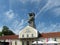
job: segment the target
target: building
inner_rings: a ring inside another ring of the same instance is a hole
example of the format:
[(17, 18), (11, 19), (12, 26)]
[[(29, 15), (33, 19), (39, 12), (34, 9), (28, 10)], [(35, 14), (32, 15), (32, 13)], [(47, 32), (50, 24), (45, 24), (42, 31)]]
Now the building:
[[(34, 33), (32, 34), (30, 32), (29, 36), (25, 35), (27, 36), (24, 35), (24, 37), (22, 34), (26, 34), (24, 33), (17, 35), (12, 35), (4, 36), (0, 36), (0, 42), (9, 42), (9, 45), (30, 45), (34, 42), (32, 41), (40, 40), (44, 42), (48, 41), (49, 39), (56, 40), (58, 42), (60, 42), (60, 32), (56, 32), (48, 33), (43, 33), (39, 35), (41, 36), (37, 37), (34, 35), (35, 34), (33, 30), (32, 32)], [(22, 35), (21, 37), (21, 39), (19, 36)], [(26, 31), (21, 31), (24, 32)]]
[(31, 15), (29, 15), (30, 17), (28, 21), (29, 25), (30, 26), (27, 26), (20, 31), (19, 34), (20, 35), (10, 35), (4, 36), (0, 36), (0, 42), (8, 42), (9, 44), (7, 45), (33, 45), (31, 44), (35, 41), (41, 40), (40, 41), (46, 42), (50, 40), (50, 39), (54, 40), (58, 42), (60, 42), (60, 32), (56, 32), (46, 33), (39, 33), (38, 29), (37, 31), (34, 23), (34, 15), (36, 14), (32, 13), (28, 13)]

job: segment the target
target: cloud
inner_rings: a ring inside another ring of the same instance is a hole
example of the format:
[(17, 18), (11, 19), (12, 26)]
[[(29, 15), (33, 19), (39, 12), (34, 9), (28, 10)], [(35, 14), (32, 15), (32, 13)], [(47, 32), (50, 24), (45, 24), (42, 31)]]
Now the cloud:
[[(15, 32), (17, 35), (21, 29), (24, 27), (24, 25), (26, 24), (26, 21), (23, 19), (21, 21), (16, 20), (12, 23), (12, 27), (11, 28), (13, 30), (13, 32)], [(13, 28), (12, 28), (13, 27)]]
[(18, 0), (23, 3), (23, 4), (27, 2), (29, 0)]
[(37, 29), (41, 32), (40, 33), (52, 32), (58, 32), (59, 31), (60, 33), (60, 23), (52, 24), (51, 24), (47, 26), (46, 27), (47, 24), (39, 22)]
[(45, 11), (45, 9), (49, 6), (50, 2), (51, 1), (47, 0), (48, 1), (40, 10), (36, 15), (35, 17), (36, 19), (39, 15), (40, 14), (44, 11)]
[(52, 24), (48, 27), (47, 28), (48, 32), (60, 32), (60, 24), (56, 23), (57, 24)]
[(15, 12), (14, 14), (13, 10), (10, 10), (4, 13), (4, 14), (10, 19), (14, 18)]
[(37, 2), (37, 3), (41, 1), (42, 0), (18, 0), (24, 4), (27, 2), (32, 2), (30, 3), (36, 2)]
[(52, 13), (53, 12), (55, 17), (59, 17), (60, 15), (60, 7), (56, 7), (58, 8), (52, 9)]
[(0, 33), (2, 31), (2, 27), (0, 27)]
[(31, 0), (32, 4), (34, 2), (38, 2), (38, 3), (42, 0)]
[(36, 27), (37, 27), (37, 30), (41, 31), (39, 32), (44, 32), (44, 31), (46, 28), (45, 23), (42, 23), (40, 21)]
[[(37, 18), (39, 15), (40, 14), (43, 12), (45, 12), (50, 9), (52, 8), (60, 5), (60, 0), (48, 0), (47, 4), (43, 7), (42, 8), (36, 15)], [(56, 12), (57, 12), (57, 11), (56, 10)]]
[(20, 31), (24, 26), (20, 26), (19, 28), (14, 31), (14, 33), (18, 35)]

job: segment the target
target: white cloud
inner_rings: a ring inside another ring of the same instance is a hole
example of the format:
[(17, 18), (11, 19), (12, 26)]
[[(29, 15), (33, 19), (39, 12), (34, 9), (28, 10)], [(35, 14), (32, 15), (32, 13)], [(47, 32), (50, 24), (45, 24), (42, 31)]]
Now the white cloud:
[(14, 27), (14, 30), (20, 22), (18, 20), (14, 20), (12, 24), (12, 27)]
[(14, 29), (13, 29), (16, 34), (18, 34), (20, 30), (25, 26), (23, 25), (27, 23), (26, 22), (23, 18), (21, 21), (15, 20), (12, 25), (13, 28), (14, 26)]
[(2, 31), (2, 27), (0, 27), (0, 31)]
[(4, 14), (10, 19), (14, 18), (15, 12), (14, 14), (13, 10), (10, 10), (4, 13)]
[(52, 12), (55, 13), (55, 17), (59, 17), (60, 15), (60, 7), (53, 9)]
[(19, 28), (14, 31), (16, 35), (17, 34), (18, 35), (20, 31), (24, 26), (20, 26)]
[(45, 23), (43, 23), (39, 22), (37, 26), (37, 30), (40, 30), (40, 32), (44, 32), (45, 28), (46, 30)]
[(38, 3), (42, 0), (29, 0), (33, 3), (34, 2), (38, 2)]
[[(40, 13), (41, 15), (41, 12), (46, 12), (47, 10), (60, 5), (60, 0), (48, 0), (47, 4), (43, 7), (42, 8), (36, 15), (36, 17), (38, 17)], [(56, 10), (56, 12), (57, 12), (57, 11)]]
[(60, 30), (60, 23), (52, 24), (51, 24), (48, 26), (45, 25), (45, 23), (41, 23), (41, 21), (38, 25), (38, 28), (36, 29), (40, 30), (40, 33), (52, 32), (59, 32)]
[(42, 0), (18, 0), (24, 4), (27, 2), (32, 2), (30, 3), (37, 2), (38, 3)]
[(29, 0), (18, 0), (23, 3), (23, 4), (27, 2)]
[(24, 24), (24, 19), (22, 19), (18, 26), (20, 27), (20, 26)]

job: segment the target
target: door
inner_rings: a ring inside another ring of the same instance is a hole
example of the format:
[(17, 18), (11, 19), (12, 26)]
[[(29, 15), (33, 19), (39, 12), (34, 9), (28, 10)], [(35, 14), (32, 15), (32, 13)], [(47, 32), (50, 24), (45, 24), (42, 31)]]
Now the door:
[(28, 40), (26, 44), (29, 45), (29, 41)]

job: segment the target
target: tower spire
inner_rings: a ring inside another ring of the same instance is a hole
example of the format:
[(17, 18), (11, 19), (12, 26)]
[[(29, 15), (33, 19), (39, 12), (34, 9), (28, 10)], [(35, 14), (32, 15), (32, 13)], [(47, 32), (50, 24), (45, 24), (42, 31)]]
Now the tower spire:
[(34, 28), (36, 28), (35, 23), (35, 13), (29, 13), (29, 21), (28, 19), (29, 26), (30, 26)]

